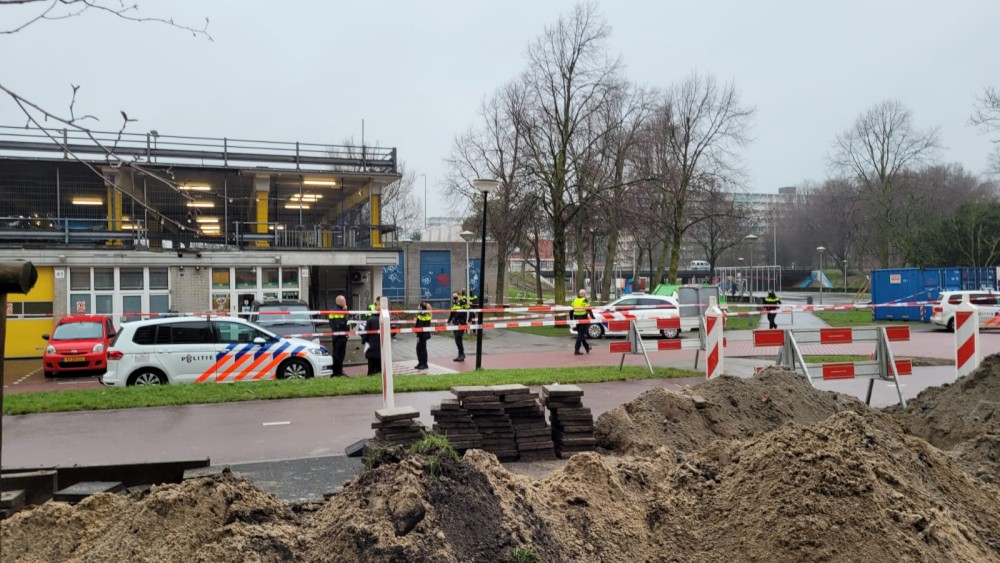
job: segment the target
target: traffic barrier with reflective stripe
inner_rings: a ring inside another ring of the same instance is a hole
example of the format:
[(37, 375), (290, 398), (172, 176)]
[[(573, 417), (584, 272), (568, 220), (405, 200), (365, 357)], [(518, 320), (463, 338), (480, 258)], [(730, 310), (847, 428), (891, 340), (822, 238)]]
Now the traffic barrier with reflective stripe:
[[(882, 327), (779, 329), (755, 330), (753, 334), (754, 347), (781, 347), (776, 365), (785, 365), (803, 374), (815, 387), (815, 380), (840, 380), (862, 378), (870, 378), (866, 399), (866, 403), (870, 404), (875, 379), (891, 381), (895, 385), (901, 406), (905, 407), (906, 403), (897, 377), (912, 374), (912, 363), (908, 360), (895, 360), (889, 345), (890, 342), (909, 341), (910, 333), (908, 325)], [(804, 360), (799, 346), (804, 344), (823, 345), (850, 344), (856, 342), (875, 342), (875, 350), (868, 361), (852, 362), (832, 362), (819, 365), (816, 376), (817, 365), (811, 369)]]
[(981, 360), (981, 354), (979, 338), (979, 308), (967, 303), (962, 303), (956, 309), (954, 322), (956, 343), (956, 379), (969, 374), (978, 367)]

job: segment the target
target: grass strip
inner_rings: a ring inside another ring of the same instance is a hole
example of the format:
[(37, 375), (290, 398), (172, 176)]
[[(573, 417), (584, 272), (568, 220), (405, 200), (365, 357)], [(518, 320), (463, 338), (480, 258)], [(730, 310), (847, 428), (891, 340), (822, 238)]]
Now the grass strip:
[[(750, 316), (730, 316), (726, 317), (725, 330), (751, 330), (759, 328), (761, 315), (752, 315)], [(735, 312), (757, 311), (758, 309), (754, 307), (731, 305), (728, 311)]]
[(872, 320), (872, 311), (869, 309), (856, 309), (858, 310), (836, 311), (820, 311), (814, 312), (814, 315), (824, 321), (832, 327), (870, 326), (878, 324), (898, 325), (905, 324), (924, 324), (917, 321), (896, 320), (876, 321)]
[[(4, 414), (9, 415), (153, 407), (263, 400), (338, 396), (381, 393), (381, 377), (352, 377), (346, 378), (174, 385), (145, 387), (107, 388), (9, 394), (4, 397)], [(494, 385), (518, 383), (528, 385), (559, 383), (586, 383), (700, 376), (701, 372), (670, 368), (655, 368), (652, 374), (643, 366), (625, 366), (622, 371), (612, 366), (587, 366), (587, 367), (490, 370), (442, 375), (407, 375), (395, 377), (395, 392), (440, 391), (463, 385)]]

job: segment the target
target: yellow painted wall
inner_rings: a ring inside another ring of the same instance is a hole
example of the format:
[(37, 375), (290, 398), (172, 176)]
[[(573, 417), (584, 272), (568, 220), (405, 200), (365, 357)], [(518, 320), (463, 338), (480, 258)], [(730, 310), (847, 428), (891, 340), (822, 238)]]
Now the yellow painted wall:
[[(5, 358), (22, 358), (41, 357), (47, 342), (41, 338), (41, 334), (51, 334), (54, 324), (53, 317), (37, 318), (7, 318), (6, 325)], [(8, 294), (9, 303), (30, 302), (47, 302), (52, 303), (54, 299), (54, 267), (39, 267), (37, 283), (28, 294)]]

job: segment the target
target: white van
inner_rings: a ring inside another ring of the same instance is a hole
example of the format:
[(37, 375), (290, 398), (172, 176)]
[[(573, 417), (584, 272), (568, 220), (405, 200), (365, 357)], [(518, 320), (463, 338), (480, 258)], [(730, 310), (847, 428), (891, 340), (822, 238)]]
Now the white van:
[(694, 260), (689, 263), (688, 268), (690, 270), (703, 271), (707, 271), (711, 269), (709, 262), (702, 260)]
[(120, 386), (249, 381), (264, 379), (301, 379), (315, 377), (330, 377), (332, 373), (332, 358), (326, 348), (313, 342), (296, 338), (283, 338), (240, 318), (228, 317), (174, 317), (138, 321), (124, 324), (108, 348), (107, 370), (100, 381), (105, 385)]

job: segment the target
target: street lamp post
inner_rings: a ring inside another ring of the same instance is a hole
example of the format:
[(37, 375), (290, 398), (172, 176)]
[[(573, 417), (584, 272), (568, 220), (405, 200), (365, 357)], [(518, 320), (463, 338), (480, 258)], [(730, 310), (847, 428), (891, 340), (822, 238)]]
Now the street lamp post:
[(478, 295), (480, 302), (480, 310), (478, 316), (478, 322), (480, 329), (477, 334), (476, 357), (476, 370), (480, 370), (482, 365), (482, 344), (483, 332), (481, 328), (483, 321), (482, 307), (485, 301), (484, 288), (486, 250), (487, 208), (489, 194), (497, 188), (499, 183), (497, 180), (485, 179), (475, 179), (472, 184), (484, 195), (483, 204), (481, 242), (481, 250), (480, 273)]
[(471, 295), (470, 278), (470, 265), (469, 242), (475, 238), (475, 233), (466, 230), (461, 232), (459, 235), (466, 242), (466, 281), (465, 288), (467, 297)]
[(428, 210), (427, 199), (428, 195), (427, 190), (427, 179), (426, 174), (419, 174), (423, 177), (424, 183), (424, 231), (426, 231), (428, 227), (428, 219), (427, 214)]
[(754, 289), (753, 278), (753, 245), (758, 239), (757, 235), (749, 234), (744, 237), (743, 240), (749, 242), (749, 282), (750, 294), (749, 302), (753, 304), (753, 293)]
[(822, 246), (815, 248), (819, 254), (819, 277), (820, 287), (819, 304), (823, 305), (823, 254), (826, 250), (826, 248)]

